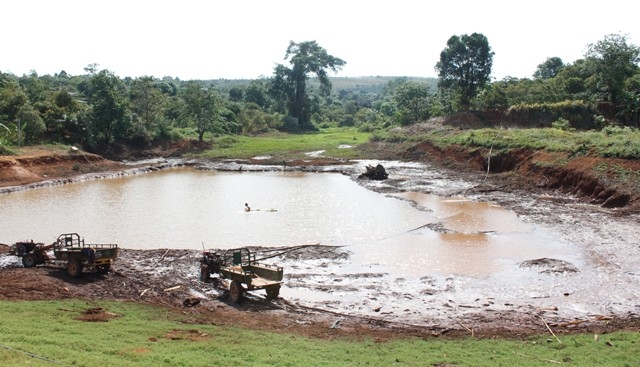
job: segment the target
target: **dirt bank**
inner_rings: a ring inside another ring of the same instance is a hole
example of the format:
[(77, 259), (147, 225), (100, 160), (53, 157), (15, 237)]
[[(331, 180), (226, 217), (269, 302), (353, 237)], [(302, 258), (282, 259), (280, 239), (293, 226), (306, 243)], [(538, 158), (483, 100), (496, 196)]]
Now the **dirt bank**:
[(6, 187), (21, 186), (53, 180), (63, 181), (83, 175), (101, 173), (131, 168), (123, 163), (109, 160), (94, 154), (73, 150), (65, 150), (42, 147), (27, 147), (21, 149), (19, 156), (0, 156), (0, 187)]

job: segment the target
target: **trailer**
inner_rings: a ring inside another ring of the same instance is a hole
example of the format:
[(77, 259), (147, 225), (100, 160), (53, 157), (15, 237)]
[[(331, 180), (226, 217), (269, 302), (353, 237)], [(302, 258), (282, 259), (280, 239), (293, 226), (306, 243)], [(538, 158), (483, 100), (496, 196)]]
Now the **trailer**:
[(265, 290), (267, 299), (272, 300), (278, 298), (283, 278), (283, 267), (259, 263), (252, 252), (247, 248), (238, 248), (236, 249), (227, 250), (224, 254), (220, 255), (208, 251), (204, 251), (201, 261), (201, 279), (206, 282), (211, 274), (218, 273), (220, 278), (229, 280), (229, 292), (231, 300), (235, 303), (240, 303), (245, 292), (263, 289)]
[(23, 267), (28, 268), (45, 263), (49, 261), (61, 261), (66, 262), (65, 268), (70, 276), (74, 277), (78, 277), (82, 274), (83, 270), (94, 271), (105, 275), (110, 270), (112, 262), (116, 260), (118, 255), (118, 248), (117, 244), (86, 244), (84, 240), (76, 233), (66, 233), (60, 235), (52, 244), (46, 245), (42, 243), (35, 243), (31, 241), (18, 242), (10, 247), (10, 253), (22, 258)]

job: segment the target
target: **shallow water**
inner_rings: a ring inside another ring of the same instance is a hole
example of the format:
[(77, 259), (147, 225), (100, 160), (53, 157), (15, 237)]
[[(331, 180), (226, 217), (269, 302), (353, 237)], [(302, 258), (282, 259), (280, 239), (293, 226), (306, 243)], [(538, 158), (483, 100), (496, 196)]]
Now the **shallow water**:
[[(134, 176), (120, 177), (0, 194), (0, 244), (23, 240), (51, 242), (62, 232), (78, 232), (90, 243), (115, 243), (131, 249), (166, 248), (230, 248), (248, 245), (287, 246), (316, 243), (345, 246), (351, 257), (337, 260), (319, 259), (285, 261), (285, 280), (281, 296), (291, 302), (353, 314), (421, 324), (428, 324), (473, 312), (520, 311), (528, 314), (533, 309), (557, 309), (553, 314), (567, 319), (619, 312), (640, 312), (637, 296), (639, 248), (635, 240), (640, 234), (635, 217), (624, 218), (607, 216), (588, 206), (574, 207), (519, 194), (504, 201), (518, 204), (520, 215), (490, 202), (474, 201), (450, 193), (465, 192), (474, 184), (417, 163), (383, 162), (393, 180), (354, 182), (354, 178), (371, 162), (364, 161), (339, 170), (352, 176), (334, 173), (258, 172), (262, 167), (251, 167), (252, 172), (221, 172), (207, 165), (208, 170), (178, 168)], [(546, 272), (547, 268), (521, 267), (522, 261), (542, 258), (558, 259), (578, 268), (577, 272)], [(245, 201), (255, 210), (246, 214), (243, 209)], [(385, 195), (372, 189), (388, 192), (405, 192)]]
[[(566, 245), (533, 225), (524, 223), (512, 212), (492, 204), (411, 192), (393, 195), (380, 194), (362, 187), (345, 175), (330, 173), (274, 172), (225, 172), (176, 168), (142, 175), (104, 179), (0, 195), (0, 242), (10, 243), (22, 240), (50, 243), (61, 233), (77, 232), (89, 243), (117, 243), (121, 246), (134, 249), (163, 248), (230, 248), (248, 245), (271, 246), (288, 246), (313, 243), (350, 246), (355, 266), (373, 267), (405, 275), (421, 276), (425, 273), (458, 274), (480, 277), (505, 269), (506, 264), (536, 257), (566, 255)], [(248, 203), (254, 210), (245, 213), (243, 203)]]

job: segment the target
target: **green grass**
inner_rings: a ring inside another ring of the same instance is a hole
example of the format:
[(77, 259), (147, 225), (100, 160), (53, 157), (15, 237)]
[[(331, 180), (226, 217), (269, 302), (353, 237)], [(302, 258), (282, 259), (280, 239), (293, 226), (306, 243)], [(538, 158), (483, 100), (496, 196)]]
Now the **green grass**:
[(305, 158), (304, 153), (321, 150), (325, 150), (324, 156), (338, 158), (354, 158), (356, 154), (353, 149), (338, 148), (347, 144), (353, 147), (368, 141), (371, 134), (358, 131), (354, 128), (328, 128), (315, 132), (295, 134), (285, 133), (275, 133), (253, 137), (249, 136), (223, 136), (213, 138), (213, 148), (199, 155), (204, 158), (249, 158), (257, 156), (271, 156), (275, 159), (284, 159)]
[[(559, 335), (562, 344), (545, 334), (525, 340), (483, 339), (466, 338), (455, 340), (407, 338), (378, 343), (370, 339), (356, 340), (342, 338), (332, 339), (314, 339), (293, 334), (265, 332), (242, 328), (199, 324), (187, 324), (180, 321), (184, 315), (159, 308), (126, 302), (100, 302), (99, 306), (120, 316), (105, 322), (90, 322), (78, 320), (84, 311), (98, 305), (77, 300), (59, 301), (0, 301), (0, 359), (2, 366), (51, 366), (57, 363), (74, 366), (510, 366), (546, 366), (559, 364), (573, 366), (640, 366), (640, 333), (623, 332), (601, 335), (597, 342), (592, 335)], [(198, 336), (193, 341), (189, 335)]]
[(491, 148), (495, 151), (522, 148), (555, 152), (563, 152), (572, 155), (589, 155), (606, 158), (640, 159), (640, 130), (628, 128), (608, 127), (600, 131), (567, 131), (553, 128), (519, 129), (504, 129), (490, 128), (471, 130), (440, 129), (432, 131), (431, 133), (414, 136), (407, 136), (387, 135), (386, 139), (393, 141), (403, 138), (412, 141), (426, 140), (442, 146), (454, 144), (464, 146), (486, 148)]

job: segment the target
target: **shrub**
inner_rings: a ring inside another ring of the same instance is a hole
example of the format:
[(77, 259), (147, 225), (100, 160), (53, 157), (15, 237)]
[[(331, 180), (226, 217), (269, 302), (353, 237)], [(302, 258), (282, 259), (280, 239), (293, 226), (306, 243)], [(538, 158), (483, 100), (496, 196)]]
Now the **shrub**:
[(569, 121), (563, 118), (558, 118), (557, 120), (552, 123), (552, 127), (559, 130), (568, 131), (572, 130), (571, 125)]

